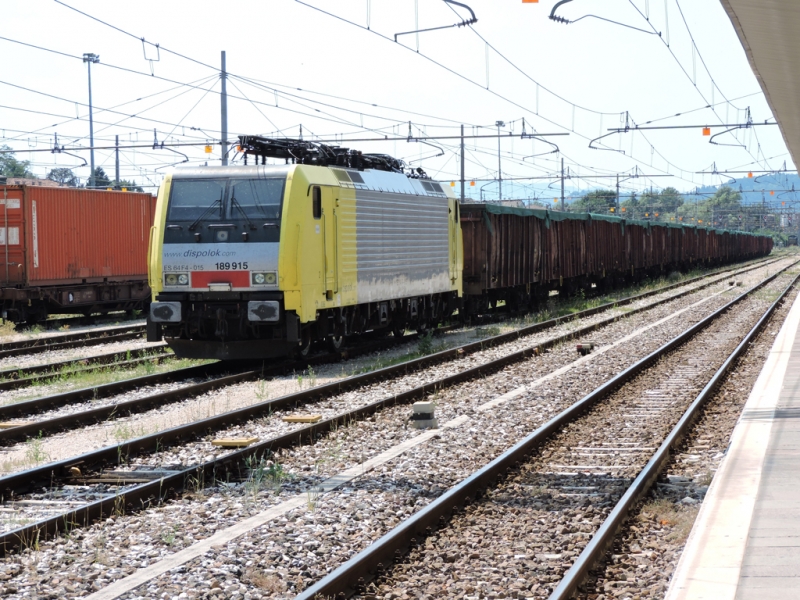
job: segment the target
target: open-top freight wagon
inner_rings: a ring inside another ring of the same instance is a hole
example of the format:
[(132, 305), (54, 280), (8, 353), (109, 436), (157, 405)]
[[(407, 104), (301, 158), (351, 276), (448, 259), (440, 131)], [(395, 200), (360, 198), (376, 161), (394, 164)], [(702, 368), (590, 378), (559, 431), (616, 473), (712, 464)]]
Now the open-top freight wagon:
[(774, 241), (768, 236), (671, 223), (654, 223), (593, 214), (553, 212), (543, 209), (527, 209), (481, 204), (461, 204), (461, 223), (464, 251), (463, 281), (466, 313), (479, 312), (501, 300), (516, 308), (546, 296), (553, 290), (571, 293), (593, 285), (604, 288), (675, 270), (714, 266), (769, 255)]
[(3, 318), (18, 323), (35, 323), (43, 320), (50, 314), (90, 314), (146, 308), (150, 298), (146, 264), (147, 248), (156, 199), (148, 193), (80, 189), (59, 187), (0, 185), (0, 306)]

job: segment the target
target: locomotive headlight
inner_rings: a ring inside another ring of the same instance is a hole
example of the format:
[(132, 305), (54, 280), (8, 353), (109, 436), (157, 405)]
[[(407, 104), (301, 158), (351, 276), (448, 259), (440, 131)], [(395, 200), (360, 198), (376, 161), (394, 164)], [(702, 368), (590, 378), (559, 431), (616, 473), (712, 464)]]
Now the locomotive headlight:
[(275, 285), (277, 282), (277, 272), (259, 272), (252, 274), (252, 281), (253, 285)]
[(186, 273), (167, 273), (164, 278), (166, 286), (181, 286), (188, 285), (189, 281), (189, 275)]

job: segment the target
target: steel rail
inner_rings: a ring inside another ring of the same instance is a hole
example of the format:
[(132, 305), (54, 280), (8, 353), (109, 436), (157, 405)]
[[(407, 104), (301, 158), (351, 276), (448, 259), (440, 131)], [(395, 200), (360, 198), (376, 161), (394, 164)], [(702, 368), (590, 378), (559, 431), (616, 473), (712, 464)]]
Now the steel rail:
[[(138, 377), (62, 393), (12, 404), (0, 406), (0, 420), (28, 416), (75, 402), (104, 398), (127, 390), (197, 377), (208, 377), (220, 373), (224, 368), (220, 366), (204, 365), (151, 375)], [(673, 284), (608, 303), (531, 326), (544, 328), (595, 314), (694, 283), (701, 280), (730, 272), (732, 276), (744, 273), (783, 260), (782, 259), (760, 260), (748, 267), (718, 270)], [(299, 362), (290, 364), (287, 368), (305, 368), (305, 364)], [(512, 339), (516, 332), (511, 332), (498, 341)], [(524, 335), (537, 332), (536, 329), (521, 330)], [(449, 328), (440, 328), (433, 333), (443, 332)], [(708, 286), (699, 286), (690, 291), (700, 290)], [(485, 338), (484, 343), (490, 343), (493, 338)], [(311, 364), (316, 364), (320, 362), (314, 357)], [(346, 358), (338, 355), (335, 359)], [(351, 354), (353, 350), (344, 350)], [(0, 390), (4, 389), (1, 382)]]
[(213, 376), (223, 371), (225, 367), (219, 363), (213, 363), (177, 369), (155, 374), (131, 378), (87, 388), (83, 388), (10, 404), (0, 405), (0, 420), (31, 415), (77, 402), (108, 397), (125, 391), (142, 387), (192, 378)]
[[(19, 388), (43, 379), (89, 371), (109, 366), (118, 366), (124, 364), (129, 364), (133, 365), (149, 359), (159, 359), (167, 357), (174, 357), (173, 353), (165, 352), (168, 348), (165, 343), (144, 348), (140, 348), (127, 351), (119, 351), (20, 368), (0, 371), (0, 391)], [(147, 354), (152, 352), (159, 352), (156, 354)]]
[[(302, 363), (292, 363), (223, 376), (177, 389), (153, 394), (119, 403), (96, 407), (82, 411), (0, 430), (0, 446), (21, 442), (33, 436), (48, 435), (70, 429), (132, 414), (190, 398), (214, 389), (247, 381), (260, 377), (277, 375), (299, 367)], [(673, 288), (687, 285), (683, 283), (669, 286), (533, 325), (375, 371), (370, 374), (359, 375), (267, 402), (269, 411), (295, 403), (303, 404), (328, 395), (338, 394), (347, 389), (372, 382), (377, 378), (402, 376), (412, 370), (441, 363), (553, 327), (559, 324), (589, 316), (651, 296)], [(719, 282), (711, 281), (653, 303), (601, 321), (534, 347), (513, 353), (502, 358), (464, 371), (454, 378), (447, 378), (436, 384), (444, 387), (497, 370), (515, 362), (521, 361), (556, 344), (586, 335), (606, 325), (706, 288)], [(54, 406), (59, 398), (62, 402), (69, 394), (82, 399), (97, 398), (98, 394), (84, 390), (0, 407), (0, 417), (29, 415)], [(239, 422), (263, 413), (263, 402), (232, 413)], [(429, 386), (419, 386), (411, 396), (401, 395), (394, 399), (399, 403), (428, 393)], [(341, 355), (331, 354), (313, 358), (311, 364), (319, 364), (340, 359)], [(183, 425), (189, 436), (195, 432), (195, 424)], [(740, 273), (765, 266), (759, 265), (736, 272)], [(199, 431), (206, 431), (202, 421), (196, 425)], [(383, 407), (384, 403), (379, 403), (373, 411)], [(362, 354), (374, 348), (358, 350)], [(208, 425), (216, 428), (216, 421)]]
[(620, 373), (547, 422), (521, 441), (445, 493), (319, 581), (296, 596), (296, 600), (315, 600), (329, 598), (344, 598), (363, 591), (366, 583), (385, 572), (393, 562), (401, 560), (402, 556), (421, 539), (447, 523), (450, 517), (462, 507), (478, 498), (490, 487), (495, 486), (522, 464), (534, 451), (567, 425), (573, 422), (621, 387), (653, 365), (665, 355), (683, 345), (741, 301), (776, 278), (796, 262), (754, 286)]
[(69, 327), (75, 326), (82, 327), (80, 326), (108, 325), (109, 323), (131, 321), (136, 320), (142, 317), (130, 317), (118, 311), (116, 314), (112, 313), (91, 315), (87, 317), (82, 315), (80, 316), (49, 318), (40, 322), (28, 324), (23, 322), (15, 324), (15, 328), (19, 331), (23, 331), (27, 328), (37, 326), (41, 326), (48, 330), (53, 330), (65, 325)]
[(552, 593), (548, 600), (568, 600), (586, 578), (591, 568), (601, 561), (606, 550), (613, 541), (632, 507), (648, 492), (671, 457), (672, 452), (690, 431), (701, 410), (715, 394), (738, 360), (800, 279), (799, 274), (785, 289), (728, 357), (692, 403), (664, 441), (633, 482)]
[[(159, 480), (134, 486), (116, 495), (96, 501), (58, 516), (43, 520), (0, 535), (0, 557), (25, 545), (27, 539), (42, 539), (54, 535), (68, 527), (86, 526), (115, 512), (139, 510), (178, 494), (191, 485), (218, 479), (226, 480), (231, 474), (240, 478), (246, 461), (251, 456), (268, 453), (325, 435), (337, 426), (371, 414), (383, 407), (410, 401), (446, 386), (465, 381), (523, 359), (556, 344), (653, 306), (649, 305), (543, 343), (448, 377), (387, 398), (218, 458), (177, 472)], [(131, 455), (151, 452), (207, 434), (238, 422), (288, 406), (298, 406), (325, 392), (342, 391), (356, 385), (384, 379), (387, 374), (407, 371), (412, 364), (420, 366), (439, 355), (462, 355), (464, 350), (456, 348), (438, 354), (350, 378), (171, 429), (15, 474), (0, 478), (0, 493), (3, 501), (32, 489), (48, 487), (71, 478), (70, 471), (72, 467), (95, 469), (102, 466), (120, 464)], [(730, 306), (761, 286), (765, 285), (793, 263), (725, 306)], [(488, 340), (483, 340), (466, 346), (481, 349)], [(673, 296), (655, 303), (660, 304), (677, 298)], [(517, 332), (492, 338), (504, 338)], [(677, 296), (693, 292), (696, 288)], [(541, 327), (543, 323), (530, 327)]]
[(33, 340), (24, 340), (0, 344), (0, 359), (15, 356), (40, 353), (48, 351), (95, 345), (135, 339), (141, 337), (145, 330), (144, 326), (137, 325), (102, 329), (54, 336), (40, 337)]

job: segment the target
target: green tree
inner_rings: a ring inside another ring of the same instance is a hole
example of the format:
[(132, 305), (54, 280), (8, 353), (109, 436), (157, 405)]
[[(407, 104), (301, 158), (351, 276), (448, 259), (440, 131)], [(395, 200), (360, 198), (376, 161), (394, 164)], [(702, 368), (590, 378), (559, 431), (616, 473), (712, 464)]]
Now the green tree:
[(687, 224), (694, 224), (704, 226), (712, 226), (724, 228), (753, 230), (762, 227), (759, 221), (760, 207), (756, 206), (746, 206), (742, 204), (742, 195), (728, 186), (722, 186), (715, 192), (714, 196), (688, 204), (681, 205), (678, 210), (678, 214), (683, 217), (683, 222)]
[[(29, 169), (30, 165), (30, 161), (23, 161), (17, 160), (13, 153), (0, 153), (0, 176), (27, 178), (37, 178)], [(8, 145), (0, 146), (0, 151), (8, 151), (12, 150)]]
[(70, 168), (52, 168), (46, 177), (48, 179), (70, 187), (76, 187), (78, 184), (78, 179)]
[(120, 189), (125, 188), (129, 191), (142, 192), (144, 191), (142, 187), (138, 185), (135, 181), (122, 180), (112, 182), (112, 186), (116, 189)]
[(111, 187), (111, 181), (105, 172), (101, 167), (96, 167), (94, 171), (94, 188), (102, 188)]
[(586, 212), (600, 214), (610, 214), (610, 207), (614, 207), (616, 203), (616, 193), (612, 190), (595, 190), (588, 193), (573, 203), (573, 210), (576, 212)]
[(663, 189), (658, 196), (658, 205), (662, 212), (674, 212), (684, 203), (684, 199), (681, 193), (676, 189), (672, 187), (668, 187)]
[[(636, 218), (645, 218), (649, 220), (655, 220), (659, 221), (668, 220), (670, 216), (676, 212), (679, 207), (683, 205), (684, 199), (681, 193), (676, 188), (668, 187), (663, 190), (657, 191), (646, 190), (640, 197), (638, 210)], [(659, 217), (654, 217), (657, 212)]]
[(621, 202), (621, 208), (625, 209), (620, 216), (623, 216), (629, 219), (635, 219), (639, 218), (640, 208), (640, 201), (636, 193), (632, 191), (628, 197), (628, 198)]

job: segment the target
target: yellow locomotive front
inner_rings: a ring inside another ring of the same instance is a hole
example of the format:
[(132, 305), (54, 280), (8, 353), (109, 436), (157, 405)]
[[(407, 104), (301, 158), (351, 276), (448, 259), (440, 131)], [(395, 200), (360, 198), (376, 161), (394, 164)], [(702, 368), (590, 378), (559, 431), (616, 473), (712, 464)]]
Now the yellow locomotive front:
[(296, 352), (306, 354), (313, 343), (323, 341), (336, 350), (347, 336), (381, 328), (401, 335), (406, 328), (424, 330), (450, 315), (459, 305), (461, 283), (460, 232), (457, 201), (438, 184), (385, 170), (320, 164), (294, 164), (283, 166), (262, 165), (179, 169), (165, 180), (160, 192), (149, 260), (153, 298), (148, 323), (148, 340), (165, 339), (180, 357), (240, 359), (276, 357)]

